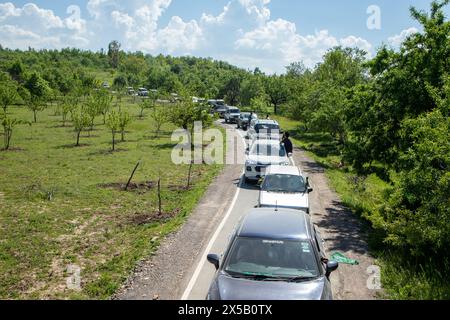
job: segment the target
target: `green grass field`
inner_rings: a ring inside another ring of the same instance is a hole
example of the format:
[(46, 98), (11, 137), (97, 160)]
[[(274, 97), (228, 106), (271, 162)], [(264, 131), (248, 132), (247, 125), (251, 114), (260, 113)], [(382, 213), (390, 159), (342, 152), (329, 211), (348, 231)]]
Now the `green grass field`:
[[(54, 116), (55, 108), (49, 108), (38, 114), (38, 124), (20, 125), (15, 128), (12, 139), (12, 151), (0, 151), (0, 299), (34, 298), (81, 299), (104, 299), (110, 297), (125, 279), (138, 260), (154, 252), (165, 235), (177, 229), (193, 209), (214, 177), (221, 171), (221, 166), (193, 166), (193, 185), (189, 190), (185, 190), (188, 172), (188, 165), (174, 166), (171, 161), (171, 152), (174, 145), (171, 141), (172, 125), (164, 125), (162, 135), (158, 139), (152, 130), (154, 126), (148, 117), (142, 120), (137, 119), (138, 106), (126, 105), (125, 109), (135, 117), (126, 134), (126, 142), (119, 143), (115, 152), (111, 153), (111, 134), (103, 124), (101, 117), (97, 117), (95, 128), (90, 134), (83, 132), (79, 147), (74, 147), (76, 141), (75, 133), (69, 123), (63, 128), (60, 116)], [(66, 285), (67, 267), (73, 263), (81, 268), (81, 291), (69, 290)], [(32, 112), (23, 107), (11, 107), (8, 115), (27, 121), (32, 121)], [(126, 183), (134, 167), (139, 160), (143, 160), (133, 179), (132, 190), (124, 192), (120, 185)], [(158, 207), (156, 182), (161, 174), (163, 214), (158, 216)]]
[[(385, 201), (384, 194), (390, 190), (391, 185), (374, 173), (367, 176), (359, 176), (349, 167), (340, 168), (340, 156), (332, 137), (326, 134), (306, 133), (302, 130), (301, 123), (281, 116), (272, 117), (279, 122), (282, 130), (290, 132), (295, 145), (305, 150), (307, 154), (326, 169), (326, 174), (332, 187), (340, 196), (343, 203), (363, 220), (369, 235), (369, 245), (372, 255), (377, 259), (377, 263), (381, 266), (383, 287), (387, 298), (404, 300), (409, 299), (450, 299), (450, 283), (448, 279), (450, 268), (446, 259), (442, 259), (442, 263), (437, 264), (436, 261), (411, 261), (411, 257), (407, 254), (395, 251), (384, 243), (382, 231), (373, 229), (368, 219), (369, 217), (376, 218)], [(390, 172), (391, 179), (395, 179), (395, 173)]]

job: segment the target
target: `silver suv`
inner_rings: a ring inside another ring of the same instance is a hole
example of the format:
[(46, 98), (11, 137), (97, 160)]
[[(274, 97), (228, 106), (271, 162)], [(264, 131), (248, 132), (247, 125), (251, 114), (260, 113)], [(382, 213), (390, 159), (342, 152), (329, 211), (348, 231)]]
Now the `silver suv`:
[(226, 111), (224, 115), (225, 123), (237, 123), (240, 116), (240, 109), (236, 108), (238, 107), (228, 106)]

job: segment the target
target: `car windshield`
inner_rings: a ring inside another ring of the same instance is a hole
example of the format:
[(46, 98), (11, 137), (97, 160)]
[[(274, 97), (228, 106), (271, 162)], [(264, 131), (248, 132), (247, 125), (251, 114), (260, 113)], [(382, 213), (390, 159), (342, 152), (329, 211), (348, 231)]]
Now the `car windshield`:
[(249, 154), (251, 155), (258, 156), (274, 156), (285, 157), (286, 155), (286, 151), (284, 145), (280, 144), (265, 144), (258, 143), (254, 144)]
[(235, 114), (239, 114), (240, 112), (240, 110), (238, 109), (230, 109), (230, 113)]
[(265, 177), (264, 182), (261, 188), (263, 191), (272, 192), (297, 193), (301, 193), (306, 192), (306, 184), (304, 179), (302, 176), (282, 174), (270, 174)]
[(255, 124), (255, 129), (256, 133), (270, 133), (273, 131), (278, 131), (278, 133), (280, 129), (279, 125), (273, 124), (257, 124), (256, 126)]
[(295, 278), (315, 278), (319, 276), (319, 270), (313, 249), (309, 241), (283, 241), (266, 239), (238, 237), (234, 242), (225, 262), (224, 271), (232, 275), (277, 277), (290, 279)]

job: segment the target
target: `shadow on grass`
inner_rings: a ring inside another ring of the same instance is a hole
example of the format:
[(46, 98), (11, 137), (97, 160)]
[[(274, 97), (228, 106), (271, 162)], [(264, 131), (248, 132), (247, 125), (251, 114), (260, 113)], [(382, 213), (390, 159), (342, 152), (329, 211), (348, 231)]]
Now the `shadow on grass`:
[(117, 148), (113, 151), (112, 149), (98, 150), (88, 153), (88, 156), (101, 156), (106, 155), (106, 156), (115, 154), (123, 152), (128, 152), (129, 150), (130, 149)]
[[(167, 143), (163, 144), (158, 144), (151, 147), (153, 147), (160, 150), (171, 149), (173, 149), (176, 145), (177, 144), (170, 143)], [(188, 146), (187, 148), (189, 148)]]
[(91, 146), (90, 144), (82, 143), (81, 142), (78, 146), (75, 144), (70, 144), (58, 146), (55, 147), (55, 149), (75, 149), (87, 147)]

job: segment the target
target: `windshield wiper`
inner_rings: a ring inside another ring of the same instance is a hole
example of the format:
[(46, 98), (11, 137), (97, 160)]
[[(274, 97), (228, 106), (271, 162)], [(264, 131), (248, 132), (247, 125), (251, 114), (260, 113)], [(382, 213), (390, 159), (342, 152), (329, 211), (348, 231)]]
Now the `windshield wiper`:
[(286, 279), (278, 276), (274, 276), (259, 274), (253, 274), (239, 273), (227, 272), (227, 274), (234, 278), (249, 279), (259, 281), (277, 281), (284, 280)]
[(287, 281), (290, 282), (304, 282), (314, 280), (318, 277), (308, 276), (297, 276), (299, 277), (288, 278)]

